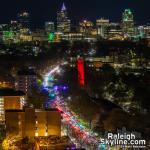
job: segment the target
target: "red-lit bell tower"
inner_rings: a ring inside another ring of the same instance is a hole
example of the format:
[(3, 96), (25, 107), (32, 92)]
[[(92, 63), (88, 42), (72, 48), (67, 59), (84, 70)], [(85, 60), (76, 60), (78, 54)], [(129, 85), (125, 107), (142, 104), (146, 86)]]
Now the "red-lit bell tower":
[(80, 86), (83, 87), (84, 87), (85, 83), (85, 76), (84, 63), (84, 59), (82, 58), (78, 58), (77, 61), (78, 77), (78, 81)]

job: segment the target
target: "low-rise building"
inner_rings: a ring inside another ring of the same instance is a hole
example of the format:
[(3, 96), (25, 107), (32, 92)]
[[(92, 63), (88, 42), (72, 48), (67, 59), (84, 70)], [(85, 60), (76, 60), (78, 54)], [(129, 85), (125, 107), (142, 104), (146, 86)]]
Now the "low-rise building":
[(15, 83), (14, 78), (10, 75), (6, 76), (0, 76), (0, 89), (5, 88), (15, 88)]
[(60, 112), (56, 109), (40, 110), (35, 109), (31, 108), (27, 108), (23, 110), (6, 110), (5, 116), (6, 118), (6, 134), (9, 135), (18, 135), (22, 137), (31, 137), (44, 136), (48, 136), (52, 135), (61, 136), (61, 116)]
[(15, 110), (15, 109), (22, 110), (25, 105), (25, 95), (24, 93), (20, 91), (16, 91), (12, 89), (0, 89), (0, 122), (4, 122), (5, 120), (5, 111), (10, 109)]

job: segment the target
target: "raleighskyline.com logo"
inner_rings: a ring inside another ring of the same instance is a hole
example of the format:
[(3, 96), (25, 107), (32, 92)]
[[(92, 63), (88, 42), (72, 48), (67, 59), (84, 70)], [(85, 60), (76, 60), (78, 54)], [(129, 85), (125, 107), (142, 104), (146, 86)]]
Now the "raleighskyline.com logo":
[(110, 147), (119, 146), (121, 148), (146, 148), (146, 140), (138, 138), (137, 138), (135, 134), (131, 133), (130, 134), (128, 133), (119, 133), (115, 134), (111, 133), (107, 133), (107, 137), (105, 138), (101, 138), (100, 141), (100, 145), (98, 145), (102, 148), (110, 146)]

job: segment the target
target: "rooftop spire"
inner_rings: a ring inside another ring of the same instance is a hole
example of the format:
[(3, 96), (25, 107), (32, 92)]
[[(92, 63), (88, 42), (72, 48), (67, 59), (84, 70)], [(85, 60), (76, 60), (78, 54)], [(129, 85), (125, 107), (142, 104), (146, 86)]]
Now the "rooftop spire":
[(64, 2), (61, 9), (61, 11), (66, 11), (66, 7)]

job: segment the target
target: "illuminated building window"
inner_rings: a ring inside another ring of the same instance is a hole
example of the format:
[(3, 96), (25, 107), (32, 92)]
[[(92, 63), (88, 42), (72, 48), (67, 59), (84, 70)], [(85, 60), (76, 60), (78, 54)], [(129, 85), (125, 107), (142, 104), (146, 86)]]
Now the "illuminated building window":
[(36, 131), (35, 136), (38, 137), (38, 133)]
[(18, 125), (21, 125), (21, 121), (20, 122), (19, 120)]
[(48, 132), (45, 132), (45, 136), (48, 136)]
[(0, 120), (1, 120), (5, 119), (3, 118), (4, 116), (4, 99), (2, 98), (0, 98)]
[(25, 104), (25, 99), (26, 98), (22, 97), (20, 99), (20, 105), (22, 109)]

